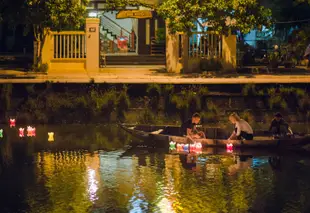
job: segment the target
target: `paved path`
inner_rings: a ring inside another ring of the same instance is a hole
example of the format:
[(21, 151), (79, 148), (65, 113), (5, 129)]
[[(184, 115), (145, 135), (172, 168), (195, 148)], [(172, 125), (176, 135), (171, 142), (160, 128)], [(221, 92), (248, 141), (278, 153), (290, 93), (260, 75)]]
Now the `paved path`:
[(234, 74), (219, 76), (210, 76), (200, 77), (197, 75), (184, 75), (164, 73), (164, 66), (145, 66), (137, 68), (133, 66), (131, 67), (114, 66), (101, 69), (100, 71), (95, 73), (93, 72), (78, 71), (74, 72), (70, 71), (58, 71), (51, 72), (47, 75), (41, 74), (20, 72), (12, 70), (0, 70), (0, 83), (40, 83), (48, 81), (63, 83), (88, 83), (93, 80), (97, 83), (133, 83), (137, 84), (150, 83), (177, 84), (241, 84), (254, 83), (258, 84), (265, 83), (310, 83), (310, 74), (282, 75), (238, 75)]

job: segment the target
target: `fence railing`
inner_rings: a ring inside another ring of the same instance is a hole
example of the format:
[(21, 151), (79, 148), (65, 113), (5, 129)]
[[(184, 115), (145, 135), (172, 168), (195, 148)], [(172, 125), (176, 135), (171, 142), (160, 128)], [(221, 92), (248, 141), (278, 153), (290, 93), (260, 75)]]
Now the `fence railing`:
[(194, 57), (213, 58), (221, 58), (222, 56), (222, 38), (219, 34), (213, 33), (206, 33), (200, 32), (202, 33), (195, 33), (190, 36), (189, 41), (189, 57)]
[(65, 31), (61, 32), (52, 32), (52, 38), (54, 50), (53, 51), (53, 58), (56, 59), (82, 59), (86, 58), (86, 39), (85, 32), (71, 31)]

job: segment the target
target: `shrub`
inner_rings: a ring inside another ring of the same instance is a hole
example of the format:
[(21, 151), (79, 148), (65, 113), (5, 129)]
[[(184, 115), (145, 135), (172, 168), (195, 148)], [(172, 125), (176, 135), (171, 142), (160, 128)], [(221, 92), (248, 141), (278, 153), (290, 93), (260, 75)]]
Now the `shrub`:
[(156, 117), (152, 111), (146, 108), (146, 109), (143, 110), (138, 116), (138, 122), (141, 124), (155, 124), (156, 122)]
[(127, 93), (127, 90), (123, 90), (118, 97), (117, 104), (117, 112), (118, 120), (119, 118), (122, 122), (125, 118), (125, 116), (126, 110), (127, 112), (130, 106), (130, 101), (129, 97)]

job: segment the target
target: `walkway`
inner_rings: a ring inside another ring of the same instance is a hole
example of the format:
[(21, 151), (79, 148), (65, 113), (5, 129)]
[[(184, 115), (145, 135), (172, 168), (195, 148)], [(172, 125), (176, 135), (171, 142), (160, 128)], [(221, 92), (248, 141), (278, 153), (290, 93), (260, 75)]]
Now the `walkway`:
[(258, 84), (265, 83), (310, 83), (310, 76), (307, 72), (296, 74), (247, 74), (239, 75), (241, 74), (203, 75), (193, 74), (183, 75), (171, 73), (166, 73), (163, 66), (139, 66), (139, 68), (132, 66), (130, 67), (115, 66), (103, 68), (99, 72), (93, 73), (82, 71), (75, 72), (69, 71), (54, 71), (47, 75), (34, 73), (28, 73), (20, 71), (8, 70), (0, 70), (0, 83), (40, 83), (48, 81), (63, 83), (88, 83), (92, 81), (99, 83), (132, 83), (136, 84), (151, 83), (174, 84), (241, 84), (254, 83)]

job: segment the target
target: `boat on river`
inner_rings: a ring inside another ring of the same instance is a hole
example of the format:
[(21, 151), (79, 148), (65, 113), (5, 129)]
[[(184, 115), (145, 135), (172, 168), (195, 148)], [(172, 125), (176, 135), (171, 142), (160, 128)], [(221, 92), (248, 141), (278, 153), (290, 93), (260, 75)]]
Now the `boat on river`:
[(200, 143), (204, 147), (221, 147), (226, 148), (228, 144), (238, 148), (273, 148), (280, 149), (303, 150), (310, 150), (310, 136), (303, 134), (295, 134), (293, 138), (283, 138), (275, 139), (270, 136), (268, 132), (260, 131), (254, 132), (254, 140), (227, 140), (230, 134), (231, 133), (224, 129), (218, 128), (203, 128), (202, 131), (206, 132), (207, 139), (197, 139), (193, 140), (188, 137), (182, 135), (180, 127), (174, 126), (164, 126), (142, 125), (132, 125), (120, 124), (120, 127), (135, 137), (141, 140), (140, 144), (143, 145), (149, 146), (149, 145), (158, 147), (167, 146), (172, 142), (178, 144), (187, 144)]

